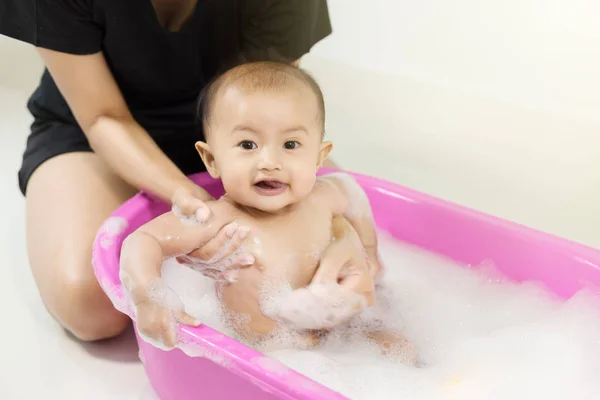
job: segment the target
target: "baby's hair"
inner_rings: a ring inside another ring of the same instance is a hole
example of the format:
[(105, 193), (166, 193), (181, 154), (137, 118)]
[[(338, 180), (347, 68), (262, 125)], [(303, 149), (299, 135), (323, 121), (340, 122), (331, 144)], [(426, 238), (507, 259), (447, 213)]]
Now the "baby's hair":
[(205, 136), (208, 134), (213, 106), (217, 95), (222, 88), (231, 85), (235, 85), (241, 88), (253, 91), (258, 90), (269, 90), (273, 91), (284, 90), (293, 82), (300, 82), (308, 86), (315, 94), (319, 111), (319, 115), (324, 131), (325, 115), (325, 108), (323, 94), (319, 86), (313, 77), (305, 71), (290, 64), (270, 61), (262, 61), (245, 63), (232, 68), (219, 75), (202, 90), (199, 96), (197, 108), (197, 124), (203, 129)]

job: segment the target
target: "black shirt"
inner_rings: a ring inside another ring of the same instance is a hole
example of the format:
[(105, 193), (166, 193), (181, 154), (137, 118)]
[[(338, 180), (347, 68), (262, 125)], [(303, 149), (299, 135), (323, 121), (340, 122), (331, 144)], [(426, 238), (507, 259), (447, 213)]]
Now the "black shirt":
[[(331, 33), (331, 29), (326, 0), (199, 0), (194, 13), (178, 32), (172, 32), (161, 26), (156, 16), (151, 0), (0, 0), (0, 33), (40, 47), (73, 54), (92, 54), (102, 51), (132, 113), (138, 122), (155, 137), (193, 129), (195, 118), (195, 102), (200, 91), (219, 71), (241, 60), (265, 60), (292, 61), (307, 53), (313, 45)], [(29, 100), (28, 107), (35, 119), (34, 125), (58, 121), (70, 124), (77, 123), (51, 77), (46, 69), (38, 87)]]

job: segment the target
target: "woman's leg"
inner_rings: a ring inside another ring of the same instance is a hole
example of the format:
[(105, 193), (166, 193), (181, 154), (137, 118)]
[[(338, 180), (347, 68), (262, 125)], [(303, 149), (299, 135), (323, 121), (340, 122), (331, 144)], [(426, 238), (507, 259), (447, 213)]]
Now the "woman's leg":
[(26, 201), (27, 245), (30, 264), (36, 284), (46, 307), (62, 326), (83, 341), (91, 341), (118, 336), (128, 325), (128, 317), (114, 309), (108, 297), (104, 294), (95, 277), (91, 263), (91, 249), (97, 230), (112, 211), (137, 192), (111, 171), (98, 156), (91, 152), (72, 152), (53, 157), (39, 166), (28, 181)]

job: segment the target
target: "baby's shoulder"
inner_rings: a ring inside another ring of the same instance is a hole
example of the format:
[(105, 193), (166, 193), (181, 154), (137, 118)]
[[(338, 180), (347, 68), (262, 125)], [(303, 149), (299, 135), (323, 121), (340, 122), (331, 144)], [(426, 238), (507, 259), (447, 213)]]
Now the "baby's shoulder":
[(311, 193), (311, 197), (316, 198), (325, 198), (331, 194), (333, 188), (330, 181), (324, 176), (318, 176), (316, 180)]
[(311, 200), (311, 203), (315, 204), (321, 207), (325, 207), (330, 208), (333, 213), (336, 214), (340, 212), (340, 205), (344, 203), (344, 198), (334, 181), (326, 175), (318, 176), (310, 196)]
[(224, 217), (229, 218), (238, 216), (240, 214), (240, 210), (230, 201), (224, 197), (214, 200), (204, 202), (214, 215), (218, 217)]

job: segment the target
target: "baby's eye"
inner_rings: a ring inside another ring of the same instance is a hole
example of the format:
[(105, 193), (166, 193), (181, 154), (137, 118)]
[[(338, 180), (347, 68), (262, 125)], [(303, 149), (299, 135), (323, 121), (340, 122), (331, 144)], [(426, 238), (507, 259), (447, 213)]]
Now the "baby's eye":
[(237, 145), (246, 150), (252, 150), (256, 148), (257, 148), (257, 146), (254, 142), (246, 140), (242, 141)]
[(296, 141), (288, 141), (284, 144), (284, 148), (288, 150), (292, 150), (300, 146), (300, 143)]

